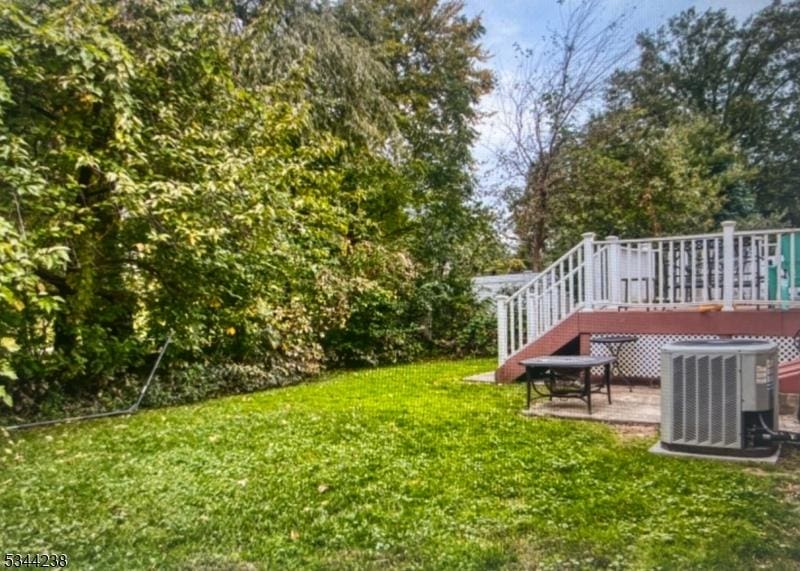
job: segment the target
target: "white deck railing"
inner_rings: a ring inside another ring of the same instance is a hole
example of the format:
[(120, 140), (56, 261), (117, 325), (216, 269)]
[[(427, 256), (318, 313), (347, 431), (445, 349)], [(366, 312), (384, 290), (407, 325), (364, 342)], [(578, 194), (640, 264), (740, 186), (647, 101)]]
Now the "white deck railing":
[(612, 236), (596, 241), (594, 234), (585, 234), (582, 241), (513, 294), (497, 298), (498, 358), (499, 364), (577, 311), (625, 307), (662, 308), (719, 303), (724, 311), (745, 305), (781, 308), (800, 307), (800, 229), (736, 232), (734, 222), (724, 222), (721, 233), (623, 240)]

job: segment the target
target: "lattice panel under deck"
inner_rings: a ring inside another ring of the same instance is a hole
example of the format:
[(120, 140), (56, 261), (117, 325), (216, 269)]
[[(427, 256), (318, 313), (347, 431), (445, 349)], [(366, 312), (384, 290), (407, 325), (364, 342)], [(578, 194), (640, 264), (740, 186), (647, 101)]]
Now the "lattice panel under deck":
[[(620, 366), (627, 375), (633, 377), (656, 378), (660, 377), (660, 358), (661, 348), (666, 344), (679, 341), (714, 339), (719, 337), (712, 335), (660, 335), (637, 335), (639, 340), (635, 343), (624, 344), (620, 352)], [(800, 352), (796, 346), (793, 338), (787, 337), (745, 336), (737, 335), (734, 339), (761, 339), (773, 341), (779, 345), (779, 361), (783, 363), (800, 359)], [(591, 355), (609, 355), (607, 346), (598, 344), (591, 344)], [(621, 331), (596, 336), (628, 335), (628, 333)]]
[(741, 335), (734, 335), (733, 339), (750, 339), (769, 340), (778, 344), (779, 356), (779, 362), (783, 363), (800, 359), (800, 351), (798, 349), (794, 338), (790, 337), (749, 336)]

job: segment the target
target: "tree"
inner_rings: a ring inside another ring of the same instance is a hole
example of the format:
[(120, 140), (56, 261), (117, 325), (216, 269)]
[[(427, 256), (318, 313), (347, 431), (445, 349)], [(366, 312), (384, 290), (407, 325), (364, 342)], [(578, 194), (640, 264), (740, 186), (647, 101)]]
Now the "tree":
[(294, 92), (298, 103), (309, 104), (315, 128), (333, 133), (356, 152), (366, 146), (379, 149), (395, 130), (395, 107), (387, 95), (386, 85), (392, 81), (392, 74), (380, 57), (371, 40), (354, 28), (344, 15), (345, 7), (331, 2), (311, 0), (251, 0), (234, 4), (234, 10), (241, 22), (241, 29), (233, 38), (234, 43), (232, 63), (240, 83), (257, 88), (291, 81), (302, 87)]
[(564, 177), (553, 197), (551, 213), (554, 226), (552, 238), (555, 251), (564, 251), (579, 241), (582, 233), (587, 232), (625, 237), (652, 236), (709, 231), (715, 227), (715, 218), (724, 200), (724, 190), (747, 180), (748, 174), (739, 151), (715, 124), (702, 116), (690, 115), (674, 120), (666, 128), (647, 121), (644, 111), (628, 110), (607, 113), (593, 118), (582, 133), (565, 147), (563, 154)]
[[(376, 261), (376, 267), (389, 268), (383, 261), (401, 256), (411, 262), (413, 269), (398, 281), (393, 274), (362, 268), (375, 279), (352, 293), (353, 307), (360, 307), (345, 329), (327, 337), (328, 347), (347, 347), (348, 361), (356, 361), (352, 339), (358, 339), (367, 363), (378, 359), (375, 347), (397, 347), (395, 332), (415, 351), (437, 346), (452, 338), (458, 317), (472, 314), (461, 301), (457, 312), (450, 302), (469, 298), (471, 275), (490, 263), (489, 256), (474, 256), (499, 244), (486, 220), (489, 214), (474, 205), (470, 147), (475, 135), (476, 106), (479, 98), (491, 88), (491, 74), (480, 66), (485, 56), (477, 42), (484, 31), (479, 20), (462, 17), (463, 3), (426, 0), (379, 1), (351, 0), (344, 2), (295, 2), (288, 6), (250, 2), (242, 39), (247, 83), (292, 78), (300, 66), (287, 63), (301, 61), (308, 71), (302, 72), (303, 98), (309, 102), (318, 127), (333, 131), (346, 144), (346, 163), (342, 191), (351, 198), (350, 211), (367, 216), (364, 226), (350, 228), (349, 241), (353, 251), (369, 250)], [(397, 286), (412, 275), (415, 288)], [(387, 317), (393, 315), (394, 325), (387, 328)], [(402, 352), (392, 349), (393, 359)], [(382, 331), (381, 339), (371, 336)]]
[[(393, 310), (382, 312), (395, 315), (397, 331), (414, 329), (423, 347), (451, 349), (457, 331), (474, 313), (469, 277), (488, 266), (500, 245), (488, 221), (488, 213), (474, 204), (471, 147), (476, 135), (477, 102), (492, 87), (492, 75), (481, 66), (485, 56), (478, 42), (484, 31), (479, 19), (468, 19), (462, 15), (463, 1), (410, 0), (377, 1), (351, 0), (337, 4), (335, 10), (344, 28), (367, 43), (390, 76), (384, 83), (383, 94), (393, 106), (394, 135), (386, 139), (385, 154), (396, 170), (397, 179), (369, 202), (368, 210), (375, 213), (384, 235), (403, 244), (416, 268), (413, 274), (414, 286)], [(359, 331), (382, 329), (370, 323), (365, 313), (353, 323), (360, 322)]]
[(638, 67), (616, 73), (609, 94), (609, 103), (612, 109), (632, 107), (645, 111), (650, 119), (665, 125), (687, 110), (709, 118), (739, 146), (754, 173), (747, 185), (727, 188), (725, 200), (717, 218), (740, 218), (752, 215), (769, 216), (783, 212), (794, 225), (800, 222), (800, 204), (797, 200), (796, 182), (800, 173), (800, 86), (800, 2), (794, 1), (785, 4), (775, 3), (759, 12), (740, 26), (722, 10), (710, 10), (700, 14), (690, 9), (671, 19), (666, 26), (653, 33), (642, 34), (638, 39), (640, 54)]
[(512, 85), (501, 94), (503, 103), (501, 114), (510, 145), (498, 153), (498, 162), (510, 175), (513, 184), (511, 193), (512, 213), (517, 234), (534, 271), (542, 268), (552, 226), (550, 218), (550, 204), (554, 190), (562, 174), (561, 157), (563, 149), (586, 116), (590, 106), (601, 93), (610, 74), (623, 60), (626, 53), (618, 38), (622, 17), (605, 24), (599, 22), (600, 0), (581, 0), (568, 6), (561, 28), (552, 33), (550, 49), (540, 52), (520, 50), (520, 63)]
[[(8, 49), (0, 61), (6, 96), (2, 105), (2, 136), (12, 144), (0, 167), (15, 176), (3, 178), (2, 210), (20, 220), (12, 235), (31, 262), (3, 265), (3, 284), (12, 291), (6, 298), (16, 311), (3, 312), (3, 335), (18, 339), (21, 350), (12, 355), (19, 381), (12, 385), (21, 407), (56, 389), (75, 394), (94, 394), (138, 366), (171, 329), (175, 334), (175, 360), (213, 361), (222, 358), (290, 371), (318, 369), (322, 356), (318, 334), (343, 319), (344, 276), (338, 273), (340, 253), (350, 218), (335, 193), (342, 176), (334, 166), (341, 145), (329, 135), (312, 131), (307, 108), (293, 106), (277, 85), (270, 91), (250, 91), (236, 84), (230, 64), (230, 45), (224, 31), (230, 22), (229, 15), (213, 11), (190, 13), (170, 4), (150, 0), (105, 8), (99, 4), (78, 2), (23, 13), (11, 6), (2, 24)], [(53, 300), (41, 311), (25, 300), (33, 289), (38, 305)], [(60, 263), (50, 262), (41, 253), (64, 252)]]
[(461, 4), (426, 2), (346, 3), (170, 0), (29, 2), (25, 0), (0, 0), (0, 239), (0, 374), (17, 410), (60, 409), (63, 399), (121, 394), (128, 380), (145, 368), (168, 332), (175, 334), (163, 385), (196, 399), (217, 390), (247, 390), (276, 384), (317, 371), (326, 363), (393, 361), (444, 349), (457, 351), (473, 342), (449, 336), (478, 313), (466, 278), (490, 257), (492, 241), (486, 214), (472, 203), (469, 148), (477, 99), (488, 87), (486, 72), (479, 67), (481, 24), (460, 16)]

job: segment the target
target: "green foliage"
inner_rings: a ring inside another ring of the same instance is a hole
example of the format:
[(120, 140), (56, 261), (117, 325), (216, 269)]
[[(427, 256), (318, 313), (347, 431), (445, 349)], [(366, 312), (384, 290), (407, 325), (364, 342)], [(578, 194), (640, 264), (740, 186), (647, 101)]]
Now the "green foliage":
[(643, 34), (639, 39), (640, 61), (637, 68), (618, 72), (612, 84), (609, 99), (613, 108), (632, 106), (646, 111), (651, 118), (665, 125), (688, 110), (712, 120), (741, 149), (748, 166), (754, 172), (745, 185), (726, 190), (727, 199), (718, 218), (741, 218), (754, 214), (769, 216), (782, 211), (795, 226), (800, 220), (800, 204), (797, 199), (798, 164), (793, 158), (800, 150), (800, 27), (800, 2), (794, 1), (769, 5), (740, 25), (723, 10), (710, 10), (703, 13), (690, 9), (673, 18), (656, 32)]
[(420, 355), (424, 351), (411, 308), (415, 295), (414, 281), (420, 268), (405, 253), (392, 253), (365, 242), (354, 246), (350, 259), (351, 275), (362, 276), (350, 281), (351, 314), (342, 327), (333, 329), (326, 335), (325, 344), (329, 348), (331, 360), (347, 366), (374, 365), (382, 361), (398, 362)]
[(652, 236), (676, 234), (689, 230), (693, 232), (712, 231), (714, 220), (724, 201), (724, 191), (738, 181), (745, 181), (747, 174), (739, 154), (724, 134), (719, 132), (712, 123), (700, 117), (688, 117), (662, 128), (645, 120), (641, 111), (624, 111), (602, 115), (588, 126), (585, 136), (565, 150), (563, 189), (554, 195), (551, 207), (561, 225), (553, 230), (554, 251), (562, 251), (578, 241), (582, 233), (592, 231), (600, 236), (615, 235), (622, 237)]
[[(402, 257), (414, 266), (402, 279), (411, 281), (401, 288), (393, 287), (394, 296), (373, 290), (367, 298), (356, 302), (357, 309), (351, 322), (353, 336), (345, 342), (348, 362), (374, 362), (383, 351), (392, 361), (431, 351), (450, 353), (466, 349), (453, 345), (462, 328), (480, 311), (471, 298), (469, 278), (488, 268), (502, 253), (488, 214), (473, 204), (473, 181), (471, 177), (471, 145), (475, 137), (474, 124), (478, 99), (492, 87), (492, 77), (480, 64), (485, 56), (477, 41), (484, 31), (479, 20), (462, 16), (463, 2), (454, 1), (432, 2), (414, 0), (371, 1), (351, 0), (335, 5), (336, 16), (363, 41), (369, 44), (384, 68), (392, 72), (381, 85), (382, 93), (393, 103), (393, 122), (397, 129), (389, 141), (392, 153), (400, 158), (393, 177), (402, 179), (389, 188), (381, 182), (381, 191), (367, 205), (380, 233), (403, 244)], [(376, 321), (370, 315), (387, 316), (387, 321)]]
[[(168, 386), (187, 398), (264, 387), (319, 371), (326, 361), (339, 364), (393, 362), (451, 347), (457, 328), (479, 310), (470, 298), (468, 276), (491, 258), (491, 226), (472, 204), (469, 156), (475, 103), (486, 88), (485, 71), (478, 69), (480, 24), (460, 16), (461, 4), (403, 3), (397, 23), (394, 4), (362, 13), (360, 6), (311, 2), (199, 3), (182, 0), (145, 0), (141, 2), (66, 1), (51, 3), (4, 0), (0, 4), (0, 238), (0, 337), (13, 339), (19, 351), (0, 348), (0, 366), (18, 412), (65, 405), (67, 400), (126, 394), (130, 379), (147, 372), (155, 350), (171, 331), (175, 338), (166, 365), (193, 387)], [(223, 380), (203, 383), (199, 374), (183, 374), (193, 363)], [(420, 16), (432, 19), (424, 34), (409, 35), (397, 29), (413, 30)], [(253, 372), (253, 380), (225, 372), (235, 365)], [(482, 244), (483, 257), (469, 257), (470, 244)], [(416, 62), (416, 49), (431, 53), (428, 63)], [(441, 144), (435, 138), (452, 130), (457, 135)]]
[(354, 32), (349, 22), (336, 12), (336, 4), (311, 0), (275, 0), (264, 2), (252, 2), (253, 9), (242, 18), (243, 33), (237, 38), (233, 63), (238, 78), (246, 85), (259, 86), (295, 80), (302, 88), (291, 96), (298, 103), (310, 103), (311, 116), (316, 128), (334, 133), (345, 141), (351, 142), (354, 148), (382, 145), (394, 129), (394, 103), (387, 94), (386, 85), (394, 79), (392, 73), (378, 57), (372, 40)]
[(462, 376), (493, 368), (493, 360), (437, 362), (335, 375), (321, 382), (118, 418), (16, 433), (0, 452), (0, 481), (5, 483), (0, 499), (0, 542), (8, 551), (69, 553), (70, 567), (108, 569), (373, 569), (561, 569), (572, 568), (663, 569), (792, 569), (800, 555), (795, 535), (798, 475), (792, 464), (759, 470), (736, 464), (660, 457), (648, 453), (653, 437), (619, 437), (612, 428), (596, 423), (527, 418), (519, 414), (525, 387), (463, 383)]
[(631, 237), (670, 234), (690, 234), (717, 228), (721, 220), (734, 219), (746, 227), (779, 227), (800, 224), (800, 201), (796, 200), (800, 142), (800, 1), (771, 4), (740, 25), (723, 10), (686, 10), (655, 31), (638, 36), (639, 60), (635, 67), (616, 70), (607, 89), (605, 105), (579, 129), (565, 134), (566, 148), (560, 160), (531, 165), (533, 175), (546, 168), (551, 182), (538, 201), (521, 192), (512, 207), (522, 245), (528, 244), (532, 235), (546, 234), (550, 258), (556, 257), (588, 231)]
[[(41, 289), (66, 301), (55, 311), (52, 327), (26, 316), (17, 326), (44, 328), (46, 337), (26, 346), (34, 350), (53, 343), (46, 363), (27, 350), (18, 366), (29, 380), (45, 374), (70, 388), (93, 392), (142, 359), (151, 346), (172, 329), (186, 358), (217, 352), (263, 362), (270, 351), (293, 356), (312, 367), (321, 355), (312, 330), (340, 317), (328, 308), (330, 291), (318, 291), (317, 284), (330, 273), (331, 253), (339, 249), (347, 218), (327, 190), (336, 187), (339, 175), (327, 165), (338, 153), (335, 141), (309, 132), (304, 110), (269, 101), (267, 93), (251, 93), (236, 86), (229, 69), (225, 38), (212, 32), (226, 20), (213, 12), (185, 20), (170, 4), (153, 2), (121, 7), (142, 13), (117, 13), (83, 2), (41, 15), (42, 21), (14, 20), (17, 56), (3, 61), (10, 93), (5, 112), (5, 127), (24, 149), (47, 148), (30, 169), (43, 179), (38, 187), (26, 189), (4, 180), (19, 195), (20, 223), (28, 227), (23, 250), (58, 244), (70, 254), (63, 272), (38, 264), (27, 270), (40, 278)], [(73, 19), (85, 23), (76, 36)], [(46, 65), (50, 73), (35, 72)]]
[(484, 304), (483, 311), (474, 312), (466, 322), (460, 325), (458, 330), (455, 334), (454, 348), (456, 353), (478, 355), (491, 355), (497, 350), (496, 327), (496, 310), (493, 300), (487, 300)]

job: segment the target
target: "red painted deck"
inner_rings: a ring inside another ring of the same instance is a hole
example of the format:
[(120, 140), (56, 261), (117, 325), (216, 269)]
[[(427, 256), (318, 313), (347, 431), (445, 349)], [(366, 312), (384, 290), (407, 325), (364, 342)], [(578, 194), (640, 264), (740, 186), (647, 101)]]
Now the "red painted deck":
[[(705, 335), (725, 336), (741, 335), (790, 337), (800, 330), (800, 310), (763, 310), (742, 309), (728, 312), (716, 311), (703, 313), (698, 310), (637, 310), (580, 312), (570, 316), (544, 335), (512, 356), (495, 371), (496, 382), (510, 382), (522, 375), (525, 369), (518, 362), (525, 358), (549, 355), (565, 348), (567, 344), (579, 340), (581, 353), (588, 353), (590, 335), (606, 333)], [(783, 364), (780, 369), (781, 392), (800, 393), (800, 361), (792, 364)]]

